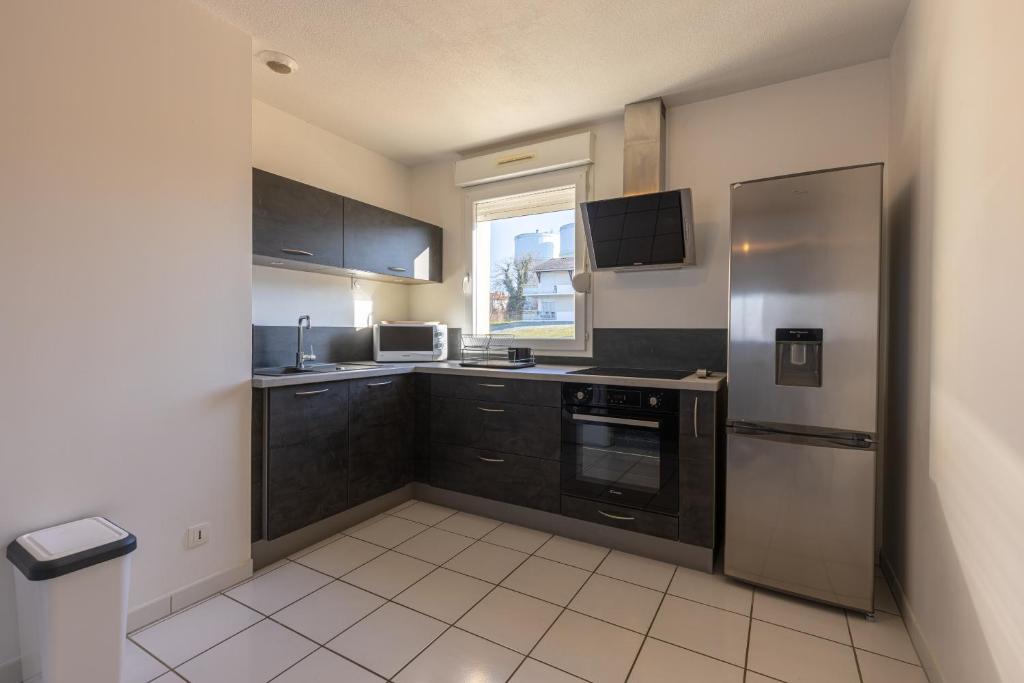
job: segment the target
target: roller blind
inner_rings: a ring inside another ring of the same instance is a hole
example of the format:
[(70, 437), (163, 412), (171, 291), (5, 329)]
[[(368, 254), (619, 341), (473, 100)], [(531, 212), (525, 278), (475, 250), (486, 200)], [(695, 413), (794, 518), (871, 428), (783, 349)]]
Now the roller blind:
[(575, 209), (576, 192), (574, 184), (561, 187), (479, 201), (474, 204), (476, 222), (484, 222), (570, 209)]

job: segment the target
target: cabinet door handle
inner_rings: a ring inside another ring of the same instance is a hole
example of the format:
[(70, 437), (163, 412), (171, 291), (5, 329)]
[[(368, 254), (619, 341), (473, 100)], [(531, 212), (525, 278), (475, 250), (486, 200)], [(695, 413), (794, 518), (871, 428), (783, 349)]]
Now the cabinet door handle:
[(403, 272), (401, 273), (407, 272), (407, 269), (403, 267), (397, 266), (388, 266), (388, 270), (395, 272)]
[(618, 521), (635, 521), (635, 517), (630, 516), (620, 515), (609, 513), (599, 509), (598, 513), (607, 518)]
[(287, 254), (301, 256), (313, 257), (314, 253), (307, 251), (298, 249), (290, 248), (281, 248), (280, 251)]
[(298, 392), (295, 392), (294, 396), (309, 396), (322, 394), (327, 393), (330, 389), (324, 388), (325, 389)]
[(479, 406), (478, 405), (478, 410), (485, 412), (494, 413), (502, 413), (506, 411), (503, 409), (499, 409), (487, 408)]
[(372, 383), (367, 384), (368, 387), (375, 387), (384, 386), (392, 384), (392, 380), (387, 380), (387, 381)]
[(499, 458), (488, 458), (481, 456), (477, 456), (480, 461), (490, 463), (502, 463), (506, 460)]
[(502, 384), (479, 383), (479, 386), (489, 388), (504, 388), (505, 386), (506, 385)]
[(694, 396), (693, 421), (693, 432), (694, 438), (699, 438), (698, 425), (698, 416), (699, 396)]

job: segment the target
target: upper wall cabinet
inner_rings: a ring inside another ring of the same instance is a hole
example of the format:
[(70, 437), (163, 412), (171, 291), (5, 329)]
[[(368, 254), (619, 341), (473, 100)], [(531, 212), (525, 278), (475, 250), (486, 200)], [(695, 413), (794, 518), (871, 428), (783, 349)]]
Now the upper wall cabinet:
[(405, 283), (441, 282), (442, 228), (255, 168), (253, 172), (253, 264)]
[(258, 262), (262, 265), (283, 265), (290, 262), (314, 266), (343, 267), (343, 222), (344, 198), (333, 193), (253, 168), (253, 255), (265, 258)]
[(344, 264), (347, 269), (388, 275), (413, 280), (440, 282), (442, 261), (442, 229), (436, 226), (355, 200), (345, 198)]

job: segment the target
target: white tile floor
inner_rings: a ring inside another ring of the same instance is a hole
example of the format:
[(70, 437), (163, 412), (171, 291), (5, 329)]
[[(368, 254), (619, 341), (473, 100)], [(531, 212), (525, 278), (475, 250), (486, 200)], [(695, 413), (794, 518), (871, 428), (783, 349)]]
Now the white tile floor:
[(888, 587), (879, 576), (876, 621), (751, 587), (726, 579), (421, 502), (410, 502), (290, 557), (244, 583), (130, 635), (126, 656), (126, 683), (267, 683), (469, 682), (556, 683), (661, 683), (749, 683), (784, 682), (922, 683), (926, 680)]

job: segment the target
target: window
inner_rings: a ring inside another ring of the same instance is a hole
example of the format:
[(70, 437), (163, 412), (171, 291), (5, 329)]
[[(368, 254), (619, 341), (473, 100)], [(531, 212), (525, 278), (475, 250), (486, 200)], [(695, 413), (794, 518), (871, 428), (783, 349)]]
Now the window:
[(467, 207), (472, 225), (471, 316), (473, 332), (479, 334), (494, 333), (509, 334), (537, 349), (583, 350), (586, 346), (586, 297), (573, 289), (571, 281), (574, 273), (584, 269), (586, 252), (579, 223), (578, 204), (586, 198), (586, 171), (576, 169), (495, 183), (467, 192)]

